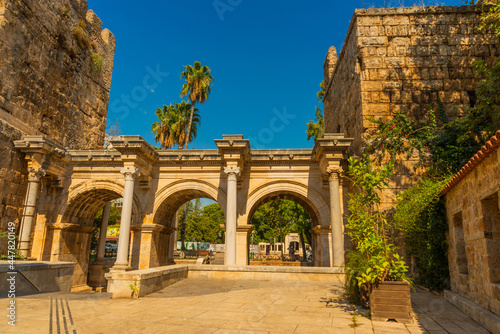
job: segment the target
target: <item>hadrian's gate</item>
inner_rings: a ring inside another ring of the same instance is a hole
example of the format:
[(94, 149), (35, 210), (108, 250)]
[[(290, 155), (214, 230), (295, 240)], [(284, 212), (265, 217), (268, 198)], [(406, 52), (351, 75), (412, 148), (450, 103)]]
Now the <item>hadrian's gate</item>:
[(89, 264), (91, 235), (94, 230), (93, 221), (100, 208), (110, 201), (123, 197), (122, 215), (117, 259), (112, 271), (147, 268), (167, 265), (173, 263), (175, 211), (186, 201), (201, 197), (209, 198), (220, 204), (225, 216), (225, 265), (247, 265), (252, 215), (260, 205), (273, 198), (288, 198), (303, 206), (312, 219), (314, 266), (339, 267), (344, 264), (344, 213), (346, 209), (347, 186), (342, 177), (347, 157), (345, 153), (353, 140), (341, 134), (326, 134), (324, 138), (317, 141), (313, 149), (252, 150), (249, 141), (240, 135), (224, 135), (222, 139), (215, 140), (218, 150), (156, 150), (139, 136), (122, 136), (112, 142), (113, 150), (68, 150), (40, 136), (28, 136), (14, 143), (16, 148), (27, 155), (29, 183), (20, 229), (20, 246), (23, 253), (36, 260), (77, 262), (72, 286), (85, 285)]

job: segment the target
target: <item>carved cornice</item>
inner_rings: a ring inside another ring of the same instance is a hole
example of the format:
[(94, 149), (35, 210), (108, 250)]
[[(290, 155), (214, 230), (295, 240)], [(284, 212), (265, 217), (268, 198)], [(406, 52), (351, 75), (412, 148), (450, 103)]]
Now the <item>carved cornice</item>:
[(46, 226), (48, 229), (59, 230), (66, 230), (78, 232), (88, 234), (90, 234), (94, 232), (98, 229), (97, 227), (87, 226), (83, 226), (78, 224), (68, 223), (47, 223)]
[(330, 152), (342, 153), (347, 151), (354, 139), (352, 138), (346, 138), (343, 133), (325, 133), (323, 138), (317, 139), (313, 148), (312, 153), (313, 156), (316, 160), (320, 160), (322, 156)]
[(48, 139), (42, 136), (24, 136), (21, 140), (17, 140), (13, 142), (16, 149), (26, 154), (25, 160), (28, 160), (28, 167), (41, 168), (45, 170), (47, 174), (63, 176), (67, 168), (68, 158), (67, 150), (63, 147)]
[(326, 227), (318, 225), (317, 225), (310, 229), (310, 233), (318, 235), (319, 234), (327, 234), (331, 233), (331, 227)]
[(236, 230), (237, 228), (237, 232), (245, 232), (249, 234), (252, 232), (254, 228), (253, 225), (237, 225)]

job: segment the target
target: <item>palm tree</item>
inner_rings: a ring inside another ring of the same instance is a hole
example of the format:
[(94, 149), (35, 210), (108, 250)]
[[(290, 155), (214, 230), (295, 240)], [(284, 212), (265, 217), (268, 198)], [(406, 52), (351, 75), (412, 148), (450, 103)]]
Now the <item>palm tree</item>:
[[(201, 119), (197, 108), (195, 108), (184, 100), (179, 103), (175, 103), (168, 106), (164, 105), (163, 108), (158, 108), (155, 113), (160, 121), (152, 124), (152, 129), (156, 143), (160, 143), (161, 149), (169, 149), (177, 144), (179, 150), (184, 145), (196, 138), (197, 134), (197, 127), (200, 123)], [(184, 213), (181, 228), (181, 250), (185, 250), (185, 220), (187, 215)], [(187, 204), (184, 207), (184, 212), (187, 212)], [(176, 214), (176, 219), (178, 219), (179, 213), (178, 211)], [(190, 128), (186, 125), (190, 123)], [(189, 137), (189, 141), (185, 139)]]
[(170, 106), (163, 105), (163, 108), (157, 108), (155, 115), (158, 117), (159, 121), (153, 123), (151, 129), (154, 136), (155, 142), (160, 144), (160, 149), (167, 149), (175, 146), (176, 140), (173, 135), (171, 127), (171, 111), (169, 110)]
[(175, 103), (168, 106), (164, 105), (163, 108), (158, 108), (155, 113), (159, 120), (158, 122), (153, 122), (152, 129), (154, 135), (155, 141), (160, 144), (161, 149), (169, 149), (177, 144), (179, 149), (181, 149), (186, 140), (187, 132), (187, 125), (193, 111), (190, 132), (189, 133), (189, 142), (196, 138), (197, 132), (197, 127), (201, 121), (200, 116), (196, 108), (193, 109), (191, 104), (183, 100), (181, 103)]
[[(192, 105), (191, 112), (187, 129), (187, 137), (190, 137), (191, 125), (193, 121), (195, 106), (196, 103), (204, 104), (208, 98), (211, 91), (210, 85), (213, 84), (214, 79), (210, 72), (212, 70), (207, 66), (202, 66), (199, 61), (195, 61), (194, 66), (186, 65), (183, 72), (181, 74), (181, 78), (186, 80), (182, 87), (180, 96), (182, 97), (187, 96)], [(184, 149), (187, 149), (188, 140), (184, 140)]]
[[(214, 79), (212, 75), (210, 74), (211, 70), (208, 66), (202, 66), (199, 61), (195, 61), (194, 66), (186, 65), (180, 77), (186, 80), (182, 87), (180, 96), (182, 97), (187, 96), (192, 105), (187, 131), (186, 138), (190, 138), (191, 124), (193, 123), (195, 106), (197, 102), (204, 104), (208, 97), (211, 91), (210, 85), (213, 84)], [(181, 228), (181, 250), (185, 250), (184, 238), (186, 222), (186, 215), (184, 213)], [(188, 140), (184, 140), (184, 149), (187, 149)], [(184, 206), (184, 212), (187, 213), (187, 202)]]

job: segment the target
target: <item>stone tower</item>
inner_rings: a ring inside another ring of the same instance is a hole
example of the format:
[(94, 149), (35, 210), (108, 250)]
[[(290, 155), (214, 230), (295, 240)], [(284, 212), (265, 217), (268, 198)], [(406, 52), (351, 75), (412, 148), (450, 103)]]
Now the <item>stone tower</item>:
[(83, 0), (43, 0), (33, 1), (11, 0), (0, 0), (0, 221), (0, 230), (5, 230), (7, 222), (20, 219), (27, 184), (26, 165), (21, 154), (14, 150), (12, 142), (24, 135), (43, 135), (59, 144), (73, 149), (86, 148), (99, 148), (103, 146), (114, 55), (115, 39), (112, 33), (106, 29), (102, 30), (102, 23), (95, 13), (87, 8), (87, 2)]

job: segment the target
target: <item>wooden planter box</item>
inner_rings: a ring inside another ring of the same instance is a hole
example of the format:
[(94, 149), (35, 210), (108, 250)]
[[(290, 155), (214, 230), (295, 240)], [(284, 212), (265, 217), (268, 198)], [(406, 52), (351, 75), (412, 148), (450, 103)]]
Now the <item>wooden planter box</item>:
[(381, 282), (376, 285), (374, 285), (370, 295), (370, 307), (372, 320), (377, 321), (383, 321), (394, 320), (401, 323), (413, 323), (412, 314), (410, 288), (408, 282), (397, 282), (387, 281), (385, 282)]

